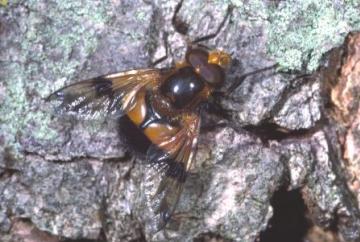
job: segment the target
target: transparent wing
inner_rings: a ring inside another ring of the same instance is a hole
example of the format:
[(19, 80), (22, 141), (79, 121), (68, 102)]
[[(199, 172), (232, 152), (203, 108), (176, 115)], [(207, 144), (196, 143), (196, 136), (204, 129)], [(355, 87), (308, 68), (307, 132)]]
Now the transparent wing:
[(157, 69), (147, 69), (143, 70), (136, 70), (107, 75), (83, 81), (69, 85), (56, 91), (49, 96), (47, 100), (52, 102), (56, 102), (56, 109), (57, 113), (62, 114), (64, 113), (75, 114), (85, 119), (94, 119), (106, 116), (119, 117), (130, 110), (134, 106), (136, 99), (136, 95), (140, 89), (154, 87), (161, 77), (161, 72)]
[(156, 145), (151, 145), (147, 153), (147, 161), (149, 165), (155, 172), (149, 172), (150, 176), (146, 178), (149, 189), (145, 191), (148, 204), (154, 214), (154, 218), (152, 218), (152, 226), (154, 231), (158, 231), (162, 229), (170, 219), (176, 207), (183, 189), (184, 184), (186, 179), (187, 173), (190, 168), (195, 156), (200, 126), (200, 116), (195, 114), (190, 114), (183, 117), (180, 123), (181, 128), (179, 130), (174, 136), (170, 137), (166, 136), (160, 144)]

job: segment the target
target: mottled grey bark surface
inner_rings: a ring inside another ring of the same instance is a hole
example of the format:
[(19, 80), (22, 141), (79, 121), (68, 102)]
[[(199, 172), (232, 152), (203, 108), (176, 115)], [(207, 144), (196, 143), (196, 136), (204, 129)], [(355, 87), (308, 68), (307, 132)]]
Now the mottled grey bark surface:
[[(267, 234), (260, 235), (267, 227), (274, 212), (272, 198), (277, 190), (296, 191), (302, 194), (306, 208), (305, 214), (310, 225), (333, 234), (339, 241), (360, 241), (360, 214), (356, 191), (348, 188), (349, 174), (346, 169), (339, 134), (343, 129), (331, 116), (327, 76), (340, 68), (341, 61), (324, 55), (327, 51), (340, 46), (349, 32), (360, 28), (360, 7), (358, 1), (248, 1), (183, 1), (177, 20), (188, 24), (189, 32), (184, 36), (175, 30), (171, 20), (178, 1), (19, 1), (0, 2), (0, 241), (58, 241), (62, 239), (101, 241), (202, 241), (212, 238), (237, 241), (270, 241)], [(230, 3), (235, 7), (231, 16), (217, 37), (204, 43), (212, 48), (220, 48), (231, 54), (234, 60), (228, 74), (227, 87), (243, 74), (279, 63), (279, 67), (247, 77), (233, 93), (221, 99), (222, 108), (232, 111), (228, 121), (214, 115), (203, 115), (205, 127), (201, 135), (196, 162), (188, 179), (174, 219), (165, 230), (153, 235), (149, 233), (151, 218), (144, 203), (143, 193), (145, 168), (139, 160), (132, 160), (118, 133), (116, 120), (96, 121), (85, 121), (70, 117), (53, 116), (53, 108), (43, 100), (53, 91), (75, 81), (124, 70), (148, 67), (151, 62), (163, 56), (168, 45), (170, 55), (160, 66), (168, 66), (184, 57), (187, 41), (214, 32), (223, 19)], [(312, 74), (306, 77), (295, 78), (304, 74)], [(217, 127), (216, 122), (227, 123)], [(286, 204), (291, 208), (297, 204)]]

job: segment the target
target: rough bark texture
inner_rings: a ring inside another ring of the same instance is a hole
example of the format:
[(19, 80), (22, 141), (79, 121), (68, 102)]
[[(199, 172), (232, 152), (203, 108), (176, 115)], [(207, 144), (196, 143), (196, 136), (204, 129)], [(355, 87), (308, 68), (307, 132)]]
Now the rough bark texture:
[[(179, 33), (171, 22), (178, 1), (48, 1), (0, 1), (0, 241), (90, 241), (314, 241), (360, 241), (360, 161), (359, 157), (360, 91), (360, 34), (354, 33), (343, 43), (349, 32), (360, 29), (360, 4), (356, 1), (316, 0), (296, 1), (184, 1), (175, 22), (189, 29), (186, 35)], [(134, 162), (118, 134), (116, 121), (84, 121), (71, 117), (54, 116), (51, 107), (42, 99), (55, 90), (71, 82), (118, 71), (144, 67), (165, 54), (165, 48), (169, 46), (169, 57), (159, 66), (167, 66), (183, 57), (187, 41), (214, 32), (224, 17), (229, 4), (235, 6), (231, 17), (217, 37), (204, 43), (210, 47), (223, 49), (231, 54), (234, 60), (228, 74), (227, 87), (243, 74), (279, 63), (279, 68), (264, 71), (246, 78), (235, 91), (220, 100), (223, 107), (232, 111), (229, 120), (223, 120), (214, 114), (204, 115), (204, 124), (195, 165), (188, 180), (174, 219), (165, 230), (153, 235), (149, 233), (149, 215), (143, 200), (144, 175), (146, 171), (139, 161)], [(218, 122), (226, 123), (219, 127)]]

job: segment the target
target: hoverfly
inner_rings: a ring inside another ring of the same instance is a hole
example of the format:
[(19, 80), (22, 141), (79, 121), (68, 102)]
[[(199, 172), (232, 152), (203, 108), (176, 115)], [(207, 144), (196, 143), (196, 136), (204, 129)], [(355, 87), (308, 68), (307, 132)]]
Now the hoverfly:
[[(160, 230), (168, 221), (175, 208), (183, 188), (186, 177), (194, 159), (200, 127), (200, 114), (201, 104), (207, 101), (214, 90), (221, 87), (225, 79), (225, 68), (229, 65), (231, 58), (226, 52), (216, 50), (210, 51), (197, 47), (188, 50), (184, 61), (171, 68), (165, 69), (146, 69), (121, 72), (75, 83), (57, 90), (48, 97), (48, 101), (58, 101), (60, 110), (67, 112), (74, 112), (84, 117), (94, 118), (104, 114), (117, 117), (121, 117), (134, 125), (144, 135), (137, 140), (147, 140), (148, 147), (143, 148), (142, 152), (146, 150), (146, 160), (148, 164), (152, 164), (164, 177), (160, 184), (156, 196), (161, 194), (162, 200), (157, 213), (162, 219), (162, 223), (159, 227)], [(128, 135), (133, 135), (128, 129)], [(133, 140), (138, 137), (129, 137)]]
[[(94, 118), (105, 115), (121, 118), (122, 122), (134, 127), (138, 132), (134, 132), (126, 127), (123, 133), (136, 143), (134, 148), (145, 155), (147, 163), (156, 169), (161, 176), (161, 180), (157, 189), (150, 199), (156, 206), (155, 213), (158, 218), (157, 230), (161, 230), (170, 219), (178, 203), (188, 172), (194, 161), (201, 122), (200, 113), (203, 104), (207, 102), (214, 92), (223, 86), (225, 79), (225, 71), (231, 62), (231, 56), (222, 50), (212, 50), (196, 43), (214, 37), (214, 34), (193, 41), (189, 46), (186, 52), (185, 59), (172, 67), (160, 69), (154, 68), (126, 71), (102, 76), (68, 85), (52, 93), (47, 100), (59, 102), (58, 108), (63, 111), (75, 113), (87, 118)], [(215, 33), (217, 34), (228, 16), (229, 12)]]

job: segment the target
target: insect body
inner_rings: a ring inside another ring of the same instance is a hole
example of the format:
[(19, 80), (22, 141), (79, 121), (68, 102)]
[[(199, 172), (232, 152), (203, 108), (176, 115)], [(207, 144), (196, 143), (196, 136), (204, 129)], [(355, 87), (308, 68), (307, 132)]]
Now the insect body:
[(48, 99), (54, 101), (58, 101), (60, 110), (77, 113), (88, 118), (92, 118), (102, 115), (121, 117), (137, 129), (136, 136), (132, 130), (127, 129), (124, 133), (131, 139), (146, 141), (146, 145), (138, 143), (134, 146), (143, 146), (140, 152), (146, 152), (146, 161), (158, 170), (162, 178), (156, 193), (149, 199), (156, 201), (157, 205), (156, 213), (159, 218), (158, 230), (164, 227), (170, 218), (175, 209), (183, 188), (187, 173), (191, 166), (195, 155), (200, 126), (200, 114), (201, 104), (207, 101), (214, 90), (221, 87), (225, 78), (224, 70), (230, 62), (230, 56), (222, 51), (209, 51), (203, 48), (191, 48), (187, 51), (185, 60), (174, 67), (166, 69), (147, 69), (122, 72), (115, 74), (107, 75), (69, 85), (51, 94)]

